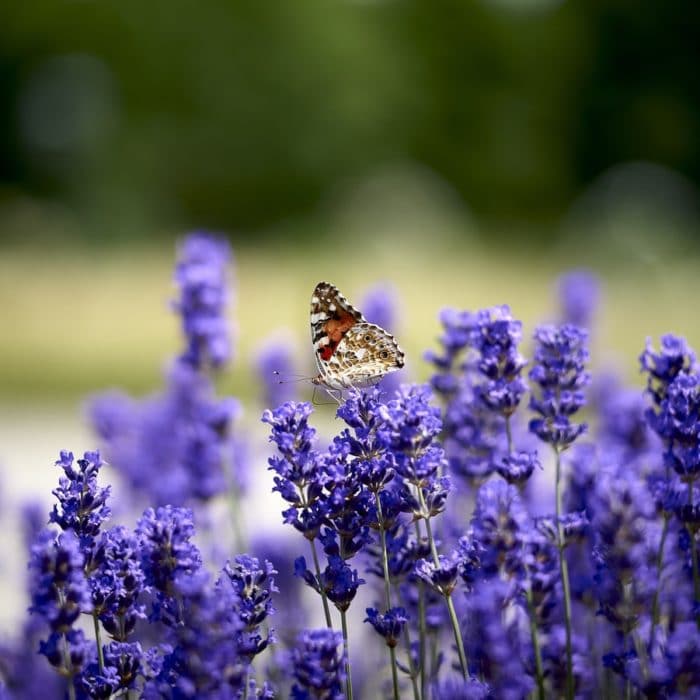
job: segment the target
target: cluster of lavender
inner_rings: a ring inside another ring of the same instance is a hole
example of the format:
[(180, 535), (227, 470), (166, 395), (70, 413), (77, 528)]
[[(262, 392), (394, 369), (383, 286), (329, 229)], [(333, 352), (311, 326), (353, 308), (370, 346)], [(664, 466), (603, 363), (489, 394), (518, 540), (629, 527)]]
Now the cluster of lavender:
[(113, 391), (93, 398), (89, 405), (89, 417), (110, 464), (115, 464), (131, 490), (131, 496), (149, 505), (179, 505), (205, 503), (233, 489), (239, 496), (245, 489), (245, 472), (240, 457), (244, 452), (240, 441), (234, 439), (232, 425), (241, 412), (239, 402), (231, 397), (216, 397), (214, 372), (224, 368), (231, 355), (230, 325), (226, 316), (228, 295), (227, 272), (231, 256), (228, 242), (198, 232), (189, 236), (181, 246), (176, 267), (175, 280), (179, 292), (173, 306), (181, 318), (185, 347), (183, 353), (167, 368), (165, 389), (161, 393), (143, 400), (137, 400), (121, 392)]
[[(289, 540), (257, 543), (252, 556), (228, 549), (222, 560), (194, 542), (218, 497), (227, 496), (235, 513), (241, 489), (239, 447), (229, 431), (238, 404), (214, 394), (214, 375), (231, 355), (225, 321), (227, 247), (216, 239), (196, 234), (182, 246), (176, 277), (187, 348), (170, 369), (166, 392), (143, 403), (115, 394), (93, 401), (92, 414), (109, 460), (146, 508), (133, 529), (111, 524), (112, 490), (97, 483), (104, 463), (96, 451), (75, 462), (71, 453), (61, 453), (57, 504), (47, 519), (28, 511), (30, 615), (18, 642), (0, 648), (0, 697), (274, 698), (330, 700), (376, 697), (446, 700), (456, 698), (700, 698), (700, 368), (684, 340), (665, 335), (658, 350), (649, 342), (640, 359), (647, 391), (624, 388), (611, 378), (589, 375), (586, 330), (598, 292), (594, 277), (579, 273), (561, 281), (562, 318), (535, 329), (530, 361), (524, 355), (522, 327), (505, 305), (475, 312), (444, 310), (439, 351), (426, 354), (434, 370), (429, 385), (384, 386), (348, 393), (336, 412), (342, 427), (325, 441), (311, 424), (314, 407), (274, 390), (271, 369), (293, 364), (285, 349), (268, 348), (259, 367), (271, 405), (263, 414), (274, 450), (268, 460), (284, 523), (292, 526)], [(393, 310), (381, 292), (371, 313), (389, 326)]]
[[(120, 525), (107, 527), (112, 513), (107, 503), (111, 489), (98, 486), (98, 474), (103, 464), (98, 452), (88, 453), (74, 463), (73, 454), (63, 451), (57, 463), (64, 472), (54, 493), (58, 501), (49, 517), (50, 525), (39, 530), (32, 545), (29, 566), (31, 607), (40, 637), (38, 650), (65, 681), (65, 691), (70, 698), (108, 698), (133, 692), (144, 698), (227, 697), (273, 697), (269, 684), (257, 687), (252, 662), (275, 638), (272, 630), (266, 629), (268, 616), (274, 613), (270, 595), (275, 592), (272, 564), (242, 554), (228, 562), (213, 581), (192, 538), (195, 534), (191, 510), (170, 505), (144, 511), (133, 530)], [(9, 672), (8, 684), (15, 697), (29, 697), (32, 680)]]

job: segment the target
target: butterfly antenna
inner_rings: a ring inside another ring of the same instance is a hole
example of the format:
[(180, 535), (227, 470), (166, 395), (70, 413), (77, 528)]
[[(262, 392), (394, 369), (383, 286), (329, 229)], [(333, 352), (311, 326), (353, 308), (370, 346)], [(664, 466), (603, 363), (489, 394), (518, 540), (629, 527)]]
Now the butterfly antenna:
[(294, 377), (294, 379), (282, 378), (280, 377), (284, 376), (278, 371), (274, 369), (273, 374), (278, 378), (277, 383), (280, 384), (294, 383), (304, 381), (312, 381), (313, 377), (303, 375), (293, 374), (285, 375), (285, 377)]

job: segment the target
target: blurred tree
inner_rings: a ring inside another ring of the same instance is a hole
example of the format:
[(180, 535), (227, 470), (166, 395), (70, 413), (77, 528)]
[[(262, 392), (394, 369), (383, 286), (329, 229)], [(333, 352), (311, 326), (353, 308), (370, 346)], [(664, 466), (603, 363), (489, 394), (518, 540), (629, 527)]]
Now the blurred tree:
[(448, 181), (476, 213), (490, 217), (531, 219), (559, 214), (586, 183), (618, 159), (650, 158), (700, 179), (700, 89), (694, 75), (699, 10), (688, 0), (642, 4), (624, 0), (510, 3), (506, 0), (310, 0), (282, 2), (208, 0), (202, 3), (127, 0), (80, 3), (69, 0), (11, 1), (0, 5), (0, 189), (56, 197), (106, 230), (124, 230), (132, 220), (156, 221), (161, 228), (193, 225), (254, 230), (310, 211), (340, 180), (363, 177), (387, 163), (415, 159)]

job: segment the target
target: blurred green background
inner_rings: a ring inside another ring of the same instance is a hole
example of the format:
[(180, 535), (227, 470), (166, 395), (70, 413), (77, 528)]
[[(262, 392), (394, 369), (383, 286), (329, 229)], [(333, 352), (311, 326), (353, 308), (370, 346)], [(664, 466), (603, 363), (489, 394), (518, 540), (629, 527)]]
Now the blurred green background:
[(571, 267), (590, 266), (604, 279), (604, 301), (593, 343), (616, 356), (632, 377), (645, 336), (674, 330), (700, 346), (700, 330), (695, 311), (700, 243), (700, 85), (697, 70), (700, 5), (689, 1), (561, 0), (341, 0), (161, 2), (65, 0), (0, 3), (0, 393), (7, 402), (69, 399), (115, 384), (140, 393), (158, 386), (163, 360), (178, 350), (177, 324), (168, 311), (175, 240), (192, 227), (227, 232), (236, 250), (238, 359), (226, 389), (253, 392), (250, 363), (262, 338), (282, 325), (299, 341), (299, 356), (308, 361), (308, 296), (323, 277), (337, 284), (353, 301), (377, 279), (394, 283), (404, 307), (398, 332), (416, 376), (425, 376), (420, 353), (435, 342), (437, 311), (447, 305), (468, 308), (508, 302), (531, 334), (533, 324), (554, 314), (553, 283), (558, 274)]

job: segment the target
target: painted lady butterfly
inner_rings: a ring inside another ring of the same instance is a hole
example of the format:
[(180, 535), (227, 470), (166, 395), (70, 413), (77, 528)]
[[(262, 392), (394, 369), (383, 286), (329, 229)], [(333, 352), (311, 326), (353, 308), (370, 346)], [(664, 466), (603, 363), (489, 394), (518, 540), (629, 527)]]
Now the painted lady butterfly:
[(348, 388), (364, 388), (379, 382), (385, 374), (398, 370), (404, 366), (404, 355), (393, 336), (379, 326), (368, 322), (331, 283), (319, 282), (312, 295), (310, 315), (312, 342), (319, 373), (312, 381), (331, 390), (341, 391)]

